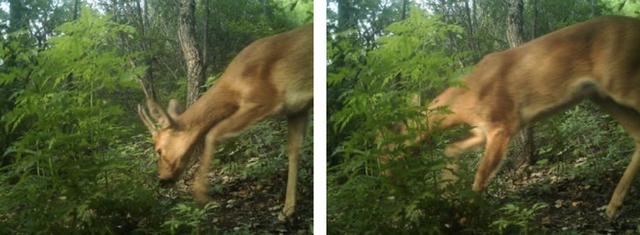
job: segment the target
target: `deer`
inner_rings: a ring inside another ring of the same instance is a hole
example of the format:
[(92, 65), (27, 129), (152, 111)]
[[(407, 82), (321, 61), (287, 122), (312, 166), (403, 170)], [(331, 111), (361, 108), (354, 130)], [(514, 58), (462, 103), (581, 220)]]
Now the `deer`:
[(172, 185), (182, 173), (195, 146), (202, 142), (204, 146), (199, 161), (199, 167), (195, 174), (191, 193), (197, 201), (204, 203), (209, 201), (207, 176), (216, 147), (222, 141), (236, 135), (249, 126), (271, 117), (284, 117), (287, 121), (288, 135), (287, 139), (288, 175), (284, 206), (277, 218), (282, 221), (291, 217), (295, 212), (298, 165), (303, 145), (303, 139), (313, 98), (313, 24), (283, 33), (257, 40), (246, 47), (233, 59), (224, 72), (206, 92), (201, 95), (188, 109), (181, 113), (180, 106), (176, 100), (170, 100), (166, 111), (144, 88), (148, 112), (139, 103), (137, 109), (140, 118), (151, 134), (158, 157), (159, 182), (163, 185)]
[[(460, 85), (447, 88), (429, 103), (424, 111), (427, 131), (413, 143), (419, 144), (428, 138), (429, 133), (436, 129), (442, 130), (465, 124), (470, 127), (467, 137), (451, 143), (444, 148), (444, 156), (455, 161), (463, 152), (484, 146), (484, 152), (473, 179), (472, 190), (481, 193), (487, 186), (505, 157), (510, 140), (521, 128), (569, 108), (586, 99), (590, 99), (604, 111), (614, 118), (633, 139), (635, 146), (630, 162), (614, 191), (606, 208), (606, 217), (614, 219), (640, 166), (640, 20), (621, 16), (604, 16), (566, 27), (535, 39), (515, 48), (485, 55), (470, 73), (460, 79)], [(452, 160), (443, 171), (441, 179), (445, 186), (458, 179), (454, 173), (459, 169)], [(450, 112), (431, 112), (447, 107)]]

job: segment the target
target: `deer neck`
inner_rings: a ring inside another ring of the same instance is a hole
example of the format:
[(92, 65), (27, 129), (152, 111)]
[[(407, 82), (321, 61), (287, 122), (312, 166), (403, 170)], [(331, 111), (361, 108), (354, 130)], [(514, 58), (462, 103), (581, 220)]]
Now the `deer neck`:
[(183, 113), (179, 117), (177, 121), (183, 132), (188, 135), (195, 137), (195, 141), (204, 135), (218, 123), (232, 114), (237, 110), (237, 106), (233, 101), (235, 97), (233, 93), (219, 89), (211, 89), (206, 92)]

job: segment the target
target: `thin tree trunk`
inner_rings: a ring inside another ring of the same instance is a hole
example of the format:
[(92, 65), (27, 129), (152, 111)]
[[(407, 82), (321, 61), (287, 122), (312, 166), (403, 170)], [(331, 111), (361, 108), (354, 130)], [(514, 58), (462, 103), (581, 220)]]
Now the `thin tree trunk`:
[(113, 18), (114, 22), (118, 23), (119, 22), (118, 19), (118, 1), (116, 0), (112, 0), (111, 2), (113, 9)]
[(73, 16), (73, 20), (76, 20), (78, 18), (79, 14), (79, 10), (80, 0), (75, 0), (74, 3), (74, 9)]
[[(148, 40), (146, 36), (146, 25), (148, 21), (146, 15), (147, 8), (145, 0), (143, 7), (140, 2), (141, 0), (136, 0), (136, 7), (140, 28), (140, 34), (142, 39), (141, 46), (144, 51), (148, 50), (150, 47)], [(153, 86), (154, 82), (154, 72), (153, 74), (155, 58), (151, 54), (150, 57), (147, 57), (146, 60), (147, 69), (141, 81), (143, 88), (146, 92), (148, 94), (152, 97), (156, 98), (155, 90)]]
[(353, 17), (354, 17), (352, 14), (354, 10), (353, 4), (351, 0), (338, 0), (338, 31), (342, 31), (348, 29), (354, 28), (356, 26), (356, 22)]
[(533, 18), (531, 34), (532, 35), (531, 37), (532, 39), (537, 37), (538, 13), (538, 0), (533, 0), (532, 3), (533, 14)]
[(202, 60), (203, 82), (206, 82), (206, 74), (208, 63), (208, 32), (209, 34), (208, 28), (208, 24), (210, 12), (209, 5), (209, 0), (204, 0), (203, 3), (204, 11), (203, 28), (202, 33), (203, 31), (202, 48)]
[(509, 3), (507, 22), (507, 38), (511, 48), (515, 48), (523, 43), (523, 0), (510, 0)]
[[(446, 0), (439, 0), (439, 4), (441, 8), (440, 10), (443, 17), (443, 21), (448, 24), (449, 24), (453, 23), (452, 22), (451, 18), (453, 17), (449, 14), (449, 7), (448, 3), (450, 3)], [(448, 39), (447, 48), (448, 50), (453, 53), (457, 52), (457, 48), (459, 48), (457, 44), (457, 42), (453, 33), (450, 32), (446, 34)], [(461, 58), (458, 61), (461, 67), (464, 67), (464, 63)]]
[[(186, 107), (190, 106), (198, 99), (202, 85), (204, 84), (204, 74), (200, 52), (197, 47), (197, 44), (195, 32), (195, 0), (180, 0), (178, 36), (179, 41), (187, 69), (187, 88)], [(186, 173), (183, 181), (178, 183), (178, 188), (187, 189), (186, 182), (190, 181), (196, 171), (199, 167), (199, 163), (197, 163), (192, 165)], [(193, 159), (199, 159), (196, 157), (201, 155), (203, 145), (198, 143), (191, 154)]]
[(465, 0), (464, 3), (465, 12), (469, 35), (468, 43), (470, 48), (473, 53), (472, 58), (474, 62), (478, 60), (480, 55), (478, 41), (476, 37), (475, 36), (475, 27), (471, 8), (469, 4), (469, 0)]
[(141, 0), (138, 0), (134, 3), (136, 3), (136, 9), (138, 16), (139, 23), (142, 35), (143, 35), (143, 41), (144, 39), (145, 25), (145, 21), (142, 9), (142, 7), (140, 3)]
[(263, 17), (264, 16), (266, 16), (270, 15), (270, 11), (269, 7), (268, 0), (261, 0), (262, 10)]
[[(511, 48), (517, 47), (524, 42), (523, 35), (524, 35), (523, 30), (523, 0), (510, 0), (509, 4), (507, 22), (507, 38)], [(517, 140), (522, 148), (522, 150), (519, 155), (522, 160), (521, 164), (532, 164), (535, 160), (533, 133), (533, 129), (531, 126), (527, 126), (521, 131)]]
[(402, 20), (406, 19), (407, 8), (407, 4), (408, 0), (403, 0), (402, 3), (402, 11), (401, 18)]
[(199, 96), (200, 90), (204, 79), (203, 74), (201, 57), (196, 45), (197, 44), (195, 34), (195, 0), (181, 0), (179, 15), (179, 23), (178, 36), (181, 48), (187, 69), (187, 97), (186, 99), (187, 107), (194, 103)]
[(477, 9), (477, 2), (478, 1), (474, 0), (472, 2), (472, 18), (475, 26), (476, 25), (478, 24)]
[(28, 24), (28, 20), (26, 19), (25, 14), (28, 11), (25, 6), (22, 0), (10, 0), (9, 3), (9, 27), (8, 32), (14, 32), (21, 29), (26, 29)]

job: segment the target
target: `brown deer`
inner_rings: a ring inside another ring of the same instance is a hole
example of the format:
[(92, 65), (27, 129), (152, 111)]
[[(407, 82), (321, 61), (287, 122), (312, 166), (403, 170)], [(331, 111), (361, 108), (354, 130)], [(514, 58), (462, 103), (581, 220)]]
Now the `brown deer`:
[[(472, 189), (479, 192), (487, 186), (505, 155), (510, 138), (523, 127), (546, 116), (556, 113), (586, 98), (591, 99), (619, 122), (635, 141), (636, 148), (631, 161), (615, 190), (606, 210), (607, 217), (614, 218), (640, 165), (640, 20), (628, 17), (611, 16), (598, 18), (564, 28), (533, 40), (519, 47), (486, 55), (477, 65), (471, 73), (462, 78), (462, 87), (448, 88), (428, 105), (429, 111), (446, 105), (452, 113), (447, 114), (435, 113), (426, 120), (430, 128), (448, 128), (465, 123), (472, 127), (470, 137), (448, 145), (445, 149), (445, 156), (454, 157), (467, 150), (484, 145), (484, 155), (476, 172)], [(456, 180), (451, 171), (456, 171), (456, 164), (450, 164), (443, 174), (444, 179)]]
[[(152, 120), (142, 106), (138, 104), (138, 114), (151, 133), (155, 144), (155, 149), (159, 156), (159, 180), (164, 184), (174, 182), (184, 169), (190, 152), (199, 141), (204, 141), (204, 147), (193, 185), (193, 194), (197, 201), (205, 202), (209, 200), (207, 175), (212, 157), (215, 152), (215, 146), (223, 140), (237, 134), (247, 127), (271, 116), (285, 116), (288, 122), (288, 146), (289, 170), (285, 201), (283, 209), (279, 219), (283, 220), (291, 216), (295, 211), (297, 174), (298, 166), (308, 114), (313, 98), (313, 30), (312, 24), (291, 31), (258, 40), (243, 49), (232, 61), (220, 78), (192, 105), (183, 113), (179, 113), (176, 100), (171, 100), (165, 112), (145, 90), (147, 106), (156, 123)], [(156, 128), (157, 123), (161, 128)]]

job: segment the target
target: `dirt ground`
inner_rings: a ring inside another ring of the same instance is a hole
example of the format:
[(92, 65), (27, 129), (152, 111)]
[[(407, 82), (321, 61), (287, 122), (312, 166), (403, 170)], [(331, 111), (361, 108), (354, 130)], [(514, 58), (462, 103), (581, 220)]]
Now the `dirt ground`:
[[(210, 222), (211, 227), (226, 234), (313, 234), (313, 185), (305, 185), (305, 182), (298, 181), (298, 188), (296, 212), (292, 218), (285, 222), (281, 222), (277, 219), (284, 203), (287, 178), (287, 169), (284, 165), (282, 169), (278, 169), (273, 174), (269, 174), (271, 178), (259, 180), (251, 176), (243, 176), (226, 172), (220, 168), (214, 168), (208, 175), (210, 183), (210, 195), (216, 205), (207, 218)], [(179, 189), (183, 195), (187, 195), (190, 191), (193, 173), (197, 166), (193, 166), (184, 181), (183, 187)]]
[(557, 234), (638, 234), (640, 230), (640, 188), (638, 188), (638, 178), (632, 185), (616, 218), (610, 221), (605, 215), (605, 208), (616, 185), (622, 174), (623, 165), (610, 167), (597, 174), (591, 174), (579, 176), (568, 176), (555, 173), (547, 167), (540, 167), (511, 182), (514, 187), (505, 192), (494, 195), (500, 198), (501, 204), (516, 201), (524, 201), (533, 204), (537, 202), (545, 202), (548, 206), (539, 212), (535, 222), (542, 230)]
[[(268, 181), (274, 183), (270, 185), (261, 184), (251, 179), (234, 179), (223, 182), (224, 177), (219, 177), (219, 182), (214, 182), (214, 184), (223, 184), (223, 190), (212, 195), (213, 199), (221, 205), (214, 212), (217, 216), (212, 222), (218, 228), (228, 231), (247, 231), (261, 233), (286, 234), (311, 234), (313, 227), (313, 195), (311, 191), (301, 190), (298, 193), (298, 200), (295, 214), (289, 221), (282, 223), (277, 220), (278, 215), (283, 207), (286, 188), (286, 172), (282, 174), (275, 175)], [(299, 187), (304, 189), (313, 187)]]

